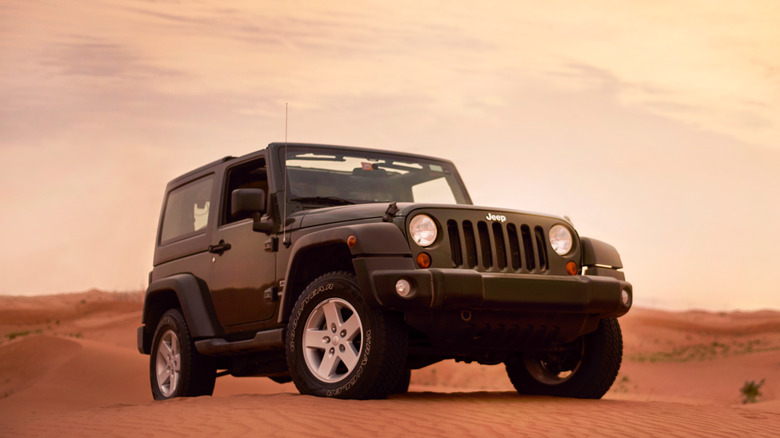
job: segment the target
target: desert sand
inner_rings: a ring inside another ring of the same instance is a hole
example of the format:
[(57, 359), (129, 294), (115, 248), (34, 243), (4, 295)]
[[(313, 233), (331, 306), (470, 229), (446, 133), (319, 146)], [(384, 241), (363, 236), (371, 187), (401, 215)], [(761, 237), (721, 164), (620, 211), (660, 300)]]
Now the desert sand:
[[(299, 395), (292, 384), (277, 384), (265, 378), (218, 378), (214, 396), (153, 402), (149, 388), (147, 358), (135, 350), (135, 330), (141, 319), (142, 293), (92, 292), (35, 297), (0, 296), (0, 436), (229, 436), (261, 434), (271, 436), (560, 436), (778, 436), (780, 424), (780, 312), (671, 312), (636, 308), (620, 320), (624, 332), (625, 356), (618, 380), (603, 400), (582, 400), (519, 396), (513, 389), (501, 366), (484, 366), (446, 361), (413, 373), (410, 392), (383, 400), (360, 401), (325, 399)], [(765, 379), (755, 403), (744, 404), (740, 390), (747, 381), (759, 382)]]

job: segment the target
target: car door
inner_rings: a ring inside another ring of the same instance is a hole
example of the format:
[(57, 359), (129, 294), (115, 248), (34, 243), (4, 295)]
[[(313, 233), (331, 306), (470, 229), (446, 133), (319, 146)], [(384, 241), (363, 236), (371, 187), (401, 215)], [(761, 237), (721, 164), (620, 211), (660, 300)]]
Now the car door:
[(218, 226), (211, 238), (212, 270), (209, 281), (209, 285), (216, 314), (222, 326), (229, 333), (246, 329), (248, 324), (260, 323), (269, 319), (273, 315), (276, 303), (271, 288), (275, 285), (276, 279), (275, 265), (276, 261), (276, 253), (266, 250), (266, 243), (269, 239), (269, 235), (259, 232), (253, 231), (253, 219), (249, 217), (232, 217), (230, 208), (231, 192), (239, 188), (263, 188), (267, 196), (268, 188), (265, 164), (265, 158), (261, 156), (244, 162), (237, 163), (228, 168), (225, 176)]

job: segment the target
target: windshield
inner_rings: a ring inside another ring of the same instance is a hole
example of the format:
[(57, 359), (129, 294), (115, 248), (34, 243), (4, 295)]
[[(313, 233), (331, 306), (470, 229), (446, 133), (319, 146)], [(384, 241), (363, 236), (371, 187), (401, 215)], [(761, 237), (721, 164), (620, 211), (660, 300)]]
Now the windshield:
[(296, 147), (280, 150), (281, 155), (286, 157), (288, 185), (288, 200), (302, 203), (308, 207), (365, 203), (409, 202), (451, 204), (469, 204), (467, 196), (461, 186), (454, 167), (449, 163), (399, 155), (337, 149)]

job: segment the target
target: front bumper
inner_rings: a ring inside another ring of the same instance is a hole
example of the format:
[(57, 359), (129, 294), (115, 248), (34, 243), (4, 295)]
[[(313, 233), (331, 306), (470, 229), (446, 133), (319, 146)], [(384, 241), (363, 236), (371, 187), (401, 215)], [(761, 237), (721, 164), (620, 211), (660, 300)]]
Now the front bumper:
[[(390, 258), (377, 259), (364, 259), (355, 263), (361, 282), (361, 287), (369, 288), (380, 306), (404, 311), (443, 310), (490, 310), (591, 315), (607, 318), (623, 316), (630, 309), (632, 301), (632, 284), (610, 276), (563, 276), (483, 272), (466, 269), (416, 269), (405, 262), (396, 261), (395, 266), (388, 270)], [(407, 297), (400, 297), (395, 291), (395, 283), (402, 278), (410, 282), (413, 292)], [(628, 304), (623, 304), (622, 291), (628, 293)]]

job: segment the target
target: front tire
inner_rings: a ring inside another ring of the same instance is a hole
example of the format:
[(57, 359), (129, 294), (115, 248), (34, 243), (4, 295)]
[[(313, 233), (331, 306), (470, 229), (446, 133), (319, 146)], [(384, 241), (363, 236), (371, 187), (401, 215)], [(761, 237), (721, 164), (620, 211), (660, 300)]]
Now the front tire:
[(158, 324), (153, 338), (152, 349), (150, 356), (150, 380), (152, 393), (155, 400), (163, 400), (178, 397), (191, 397), (205, 395), (212, 395), (216, 377), (216, 368), (213, 358), (200, 355), (194, 347), (185, 319), (178, 309), (171, 309), (164, 314)]
[(404, 372), (408, 345), (408, 336), (402, 322), (398, 316), (371, 308), (364, 300), (354, 275), (344, 272), (331, 272), (312, 281), (299, 297), (293, 309), (287, 330), (286, 349), (288, 366), (294, 382), (300, 393), (328, 397), (363, 399), (387, 397), (399, 383)]
[(506, 363), (506, 370), (513, 385), (519, 393), (526, 394), (595, 399), (600, 399), (609, 390), (617, 375), (622, 361), (622, 335), (617, 318), (601, 320), (596, 331), (578, 339), (570, 345), (555, 351), (548, 351), (524, 354)]

